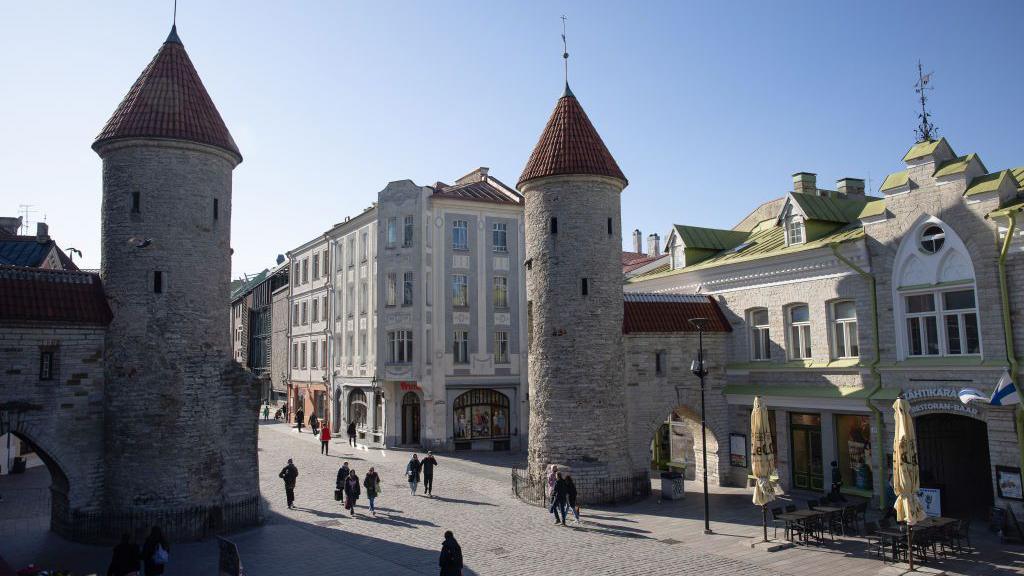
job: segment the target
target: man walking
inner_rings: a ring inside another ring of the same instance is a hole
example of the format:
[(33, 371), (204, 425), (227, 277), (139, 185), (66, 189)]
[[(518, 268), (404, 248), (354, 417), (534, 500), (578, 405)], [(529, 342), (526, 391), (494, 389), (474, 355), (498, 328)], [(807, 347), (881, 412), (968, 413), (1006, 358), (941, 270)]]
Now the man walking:
[(348, 424), (347, 431), (350, 446), (355, 448), (356, 444), (356, 425), (354, 421), (353, 421)]
[(407, 466), (405, 471), (409, 483), (411, 494), (415, 496), (420, 478), (421, 464), (416, 453), (412, 457)]
[(294, 490), (298, 474), (298, 470), (294, 465), (292, 459), (288, 459), (287, 465), (283, 468), (279, 474), (279, 478), (284, 480), (288, 509), (293, 509), (294, 495)]
[(265, 421), (269, 420), (269, 409), (270, 411), (269, 403), (265, 403), (263, 409), (263, 420)]
[(309, 424), (311, 428), (314, 435), (319, 435), (319, 420), (314, 412), (313, 414), (310, 415)]
[(445, 532), (439, 560), (440, 572), (441, 576), (462, 576), (463, 561), (461, 548), (455, 538), (451, 530)]
[(425, 494), (432, 497), (432, 490), (433, 470), (437, 463), (436, 459), (433, 456), (430, 450), (427, 455), (421, 462), (421, 464), (423, 475), (423, 479), (425, 490)]
[(302, 428), (304, 424), (304, 419), (305, 415), (304, 410), (301, 406), (296, 409), (295, 416), (296, 419), (298, 432), (300, 433), (302, 432)]
[(349, 462), (345, 461), (342, 466), (339, 470), (337, 474), (336, 481), (336, 490), (341, 491), (342, 497), (343, 497), (345, 485), (345, 481), (348, 479), (350, 470), (349, 466)]

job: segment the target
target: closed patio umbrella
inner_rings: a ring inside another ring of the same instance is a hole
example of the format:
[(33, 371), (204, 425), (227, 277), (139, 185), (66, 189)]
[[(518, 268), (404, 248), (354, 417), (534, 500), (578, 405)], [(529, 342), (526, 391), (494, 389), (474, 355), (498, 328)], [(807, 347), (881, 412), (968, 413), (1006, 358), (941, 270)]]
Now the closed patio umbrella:
[(767, 409), (759, 397), (755, 397), (751, 417), (751, 476), (756, 480), (752, 499), (754, 504), (762, 507), (763, 518), (764, 540), (767, 541), (767, 504), (775, 500), (775, 492), (774, 483), (776, 478), (775, 461), (775, 450), (772, 442), (769, 418)]
[(906, 522), (908, 537), (908, 565), (913, 571), (913, 562), (911, 540), (912, 526), (927, 516), (918, 498), (917, 493), (920, 487), (918, 457), (914, 425), (907, 400), (901, 394), (893, 404), (895, 422), (893, 450), (893, 487), (896, 498), (894, 506), (898, 522)]

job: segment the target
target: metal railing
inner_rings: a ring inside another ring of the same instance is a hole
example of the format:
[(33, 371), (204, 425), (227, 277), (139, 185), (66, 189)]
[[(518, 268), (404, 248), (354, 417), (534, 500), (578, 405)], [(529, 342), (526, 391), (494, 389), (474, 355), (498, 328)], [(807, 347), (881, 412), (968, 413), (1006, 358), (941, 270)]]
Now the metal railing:
[[(577, 491), (577, 502), (584, 505), (589, 504), (616, 505), (639, 501), (651, 495), (651, 482), (649, 473), (644, 473), (631, 476), (589, 478), (583, 477), (573, 478)], [(511, 473), (513, 495), (522, 501), (532, 505), (548, 507), (550, 496), (547, 492), (547, 482), (545, 478), (531, 477), (524, 469), (512, 468)]]

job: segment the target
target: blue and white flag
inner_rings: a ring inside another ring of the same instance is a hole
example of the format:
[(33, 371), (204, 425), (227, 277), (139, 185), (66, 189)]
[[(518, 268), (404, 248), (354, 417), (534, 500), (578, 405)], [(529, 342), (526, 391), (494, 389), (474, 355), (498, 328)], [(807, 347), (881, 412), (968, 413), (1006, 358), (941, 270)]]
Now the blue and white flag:
[(986, 398), (979, 390), (972, 388), (962, 389), (958, 395), (962, 403), (967, 404), (972, 401), (981, 401), (996, 406), (1004, 406), (1021, 403), (1019, 392), (1016, 385), (1011, 378), (1008, 372), (1004, 371), (998, 382), (990, 398)]

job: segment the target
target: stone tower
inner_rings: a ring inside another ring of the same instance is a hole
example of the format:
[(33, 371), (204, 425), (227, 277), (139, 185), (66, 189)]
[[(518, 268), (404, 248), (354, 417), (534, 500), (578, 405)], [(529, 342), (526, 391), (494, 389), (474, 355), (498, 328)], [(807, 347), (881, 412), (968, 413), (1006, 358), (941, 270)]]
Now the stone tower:
[(622, 322), (623, 308), (621, 253), (620, 193), (628, 182), (567, 84), (564, 95), (560, 98), (517, 184), (525, 199), (528, 317), (530, 338), (529, 355), (530, 424), (528, 457), (531, 476), (538, 477), (551, 464), (571, 468), (575, 478), (631, 474), (634, 470), (629, 458), (624, 407)]
[(251, 378), (232, 362), (228, 311), (231, 258), (230, 236), (232, 171), (243, 158), (195, 70), (174, 28), (92, 144), (103, 162), (102, 243), (101, 275), (113, 315), (105, 341), (105, 515), (121, 519), (99, 530), (122, 530), (126, 523), (141, 529), (158, 523), (171, 538), (191, 538), (256, 522), (260, 510), (256, 444), (258, 391)]

